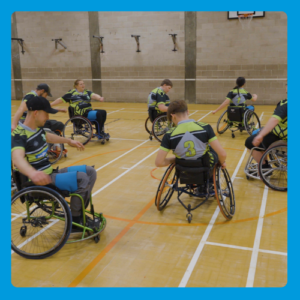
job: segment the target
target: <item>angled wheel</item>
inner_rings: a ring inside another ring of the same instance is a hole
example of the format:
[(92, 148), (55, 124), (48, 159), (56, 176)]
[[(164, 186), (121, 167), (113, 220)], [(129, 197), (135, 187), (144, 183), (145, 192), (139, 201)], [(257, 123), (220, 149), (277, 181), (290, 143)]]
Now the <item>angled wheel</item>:
[(175, 164), (171, 164), (167, 169), (164, 174), (162, 178), (158, 187), (157, 194), (156, 192), (155, 204), (158, 210), (161, 211), (167, 204), (171, 198), (174, 192), (173, 186), (176, 182), (177, 179), (176, 172)]
[(217, 131), (219, 134), (223, 134), (228, 128), (229, 127), (227, 115), (224, 114), (227, 114), (227, 110), (225, 110), (222, 114), (218, 120), (217, 125)]
[(63, 132), (63, 136), (80, 142), (84, 145), (88, 143), (92, 137), (93, 135), (93, 128), (91, 123), (88, 119), (81, 116), (75, 116), (71, 118), (65, 123), (65, 124)]
[[(51, 164), (53, 164), (57, 163), (60, 159), (62, 157), (64, 148), (63, 144), (55, 143), (56, 144), (50, 143), (48, 143), (48, 150), (47, 152), (48, 158)], [(56, 133), (48, 129), (43, 128), (48, 133), (54, 134), (58, 135)]]
[(160, 142), (161, 142), (165, 133), (172, 127), (172, 123), (170, 123), (167, 119), (167, 115), (165, 114), (161, 114), (163, 115), (159, 115), (154, 121), (152, 125), (152, 132), (155, 138)]
[[(259, 173), (260, 177), (265, 184), (270, 188), (279, 191), (287, 191), (287, 144), (284, 142), (276, 142), (271, 145), (265, 152), (262, 157), (258, 165)], [(266, 159), (271, 168), (263, 168), (264, 163)]]
[(150, 120), (150, 117), (148, 117), (145, 122), (145, 128), (148, 134), (151, 134), (152, 126), (152, 124)]
[(11, 246), (12, 250), (21, 256), (30, 259), (42, 259), (51, 256), (61, 249), (66, 242), (70, 234), (72, 219), (70, 210), (65, 200), (61, 195), (49, 188), (45, 187), (29, 187), (20, 191), (13, 196), (11, 200)]
[(232, 183), (228, 172), (227, 169), (223, 169), (218, 165), (217, 164), (214, 168), (213, 174), (214, 186), (215, 194), (217, 199), (218, 205), (223, 216), (228, 220), (232, 219), (233, 216), (235, 212), (235, 197)]
[(249, 135), (252, 135), (252, 132), (257, 129), (262, 127), (259, 119), (256, 113), (249, 109), (244, 113), (244, 122), (245, 128)]

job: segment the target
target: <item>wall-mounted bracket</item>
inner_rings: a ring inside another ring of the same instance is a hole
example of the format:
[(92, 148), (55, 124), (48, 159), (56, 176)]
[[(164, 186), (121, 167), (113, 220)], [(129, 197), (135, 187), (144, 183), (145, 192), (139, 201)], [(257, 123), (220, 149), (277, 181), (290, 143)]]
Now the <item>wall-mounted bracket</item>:
[(57, 49), (57, 44), (60, 44), (63, 48), (67, 49), (67, 45), (66, 47), (65, 45), (62, 41), (62, 39), (52, 39), (52, 41), (55, 41), (55, 49)]
[(131, 35), (131, 37), (134, 37), (136, 41), (137, 45), (137, 51), (135, 52), (141, 52), (139, 48), (140, 46), (139, 39), (140, 35)]
[(22, 49), (21, 51), (23, 55), (25, 52), (23, 46), (23, 44), (24, 40), (20, 38), (11, 38), (11, 40), (17, 40), (20, 45)]
[(103, 49), (104, 45), (103, 46), (103, 41), (104, 37), (98, 36), (94, 36), (93, 34), (93, 38), (95, 38), (99, 39), (100, 45), (100, 53), (105, 53)]
[(171, 51), (177, 51), (176, 46), (176, 38), (177, 34), (168, 34), (171, 35), (173, 41), (174, 47), (175, 48)]

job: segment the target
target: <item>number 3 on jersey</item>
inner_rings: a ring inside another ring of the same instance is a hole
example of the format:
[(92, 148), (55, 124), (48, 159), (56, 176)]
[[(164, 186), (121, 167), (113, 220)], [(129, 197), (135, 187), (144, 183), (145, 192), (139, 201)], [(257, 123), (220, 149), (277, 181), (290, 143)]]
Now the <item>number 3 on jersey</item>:
[(194, 143), (191, 141), (186, 141), (184, 144), (184, 148), (188, 148), (188, 151), (184, 154), (188, 157), (192, 157), (196, 155), (196, 150), (194, 148)]

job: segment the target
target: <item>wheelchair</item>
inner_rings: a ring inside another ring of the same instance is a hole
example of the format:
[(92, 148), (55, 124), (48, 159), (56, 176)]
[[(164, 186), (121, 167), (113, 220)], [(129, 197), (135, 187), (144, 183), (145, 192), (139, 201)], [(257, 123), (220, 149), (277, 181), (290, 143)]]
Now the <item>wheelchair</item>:
[(218, 120), (217, 125), (217, 133), (222, 134), (229, 128), (232, 134), (232, 138), (236, 138), (234, 132), (238, 131), (242, 132), (243, 130), (247, 131), (250, 136), (255, 129), (261, 128), (261, 124), (257, 114), (253, 111), (246, 107), (232, 106), (228, 106), (227, 110), (224, 111)]
[(63, 132), (63, 136), (70, 139), (78, 141), (85, 145), (93, 138), (97, 138), (102, 143), (100, 144), (104, 144), (109, 141), (110, 135), (104, 136), (102, 134), (98, 134), (96, 128), (98, 129), (98, 132), (100, 132), (100, 127), (98, 121), (90, 121), (89, 119), (79, 115), (75, 115), (73, 107), (69, 106), (68, 110), (70, 119), (66, 122), (64, 128)]
[[(51, 164), (54, 164), (58, 162), (61, 158), (62, 157), (67, 157), (67, 149), (64, 148), (64, 144), (56, 143), (48, 143), (48, 150), (47, 152), (48, 158)], [(47, 128), (43, 128), (46, 133), (56, 134), (57, 135), (62, 136), (60, 131), (58, 130), (54, 132)]]
[[(204, 204), (210, 197), (214, 197), (217, 199), (218, 205), (223, 216), (228, 220), (232, 219), (235, 212), (235, 199), (233, 187), (228, 171), (226, 169), (222, 169), (220, 165), (216, 164), (212, 171), (209, 165), (209, 158), (205, 157), (198, 160), (181, 160), (176, 158), (175, 163), (170, 165), (165, 172), (158, 187), (155, 200), (155, 205), (160, 212), (166, 207), (175, 191), (177, 194), (177, 198), (180, 203), (187, 211), (186, 218), (190, 224), (192, 220), (192, 211)], [(180, 198), (183, 193), (193, 197), (200, 199), (199, 203), (192, 207), (191, 204), (185, 204)], [(210, 179), (212, 173), (213, 180)]]
[[(11, 197), (11, 249), (19, 255), (28, 259), (44, 259), (58, 252), (65, 244), (78, 242), (93, 238), (96, 244), (100, 241), (100, 233), (106, 228), (106, 220), (101, 213), (95, 213), (91, 196), (90, 203), (90, 211), (86, 210), (83, 199), (80, 195), (61, 190), (52, 184), (45, 186), (35, 186), (32, 182), (28, 182), (28, 178), (16, 170), (13, 170), (13, 175), (17, 188), (18, 192)], [(78, 196), (82, 200), (83, 216), (83, 225), (73, 222), (71, 212), (65, 197), (75, 196), (74, 195)], [(72, 227), (80, 228), (81, 238), (69, 239)], [(86, 213), (89, 215), (87, 218)]]
[[(249, 157), (245, 166), (244, 172), (248, 181), (251, 178), (256, 179), (260, 179), (270, 188), (277, 191), (287, 191), (287, 141), (276, 141), (270, 145), (267, 149), (265, 148), (253, 147), (250, 152)], [(259, 163), (256, 162), (253, 157), (252, 154), (254, 150), (265, 151)], [(263, 168), (264, 161), (267, 161), (271, 168)]]
[(150, 107), (149, 110), (149, 114), (150, 116), (146, 119), (145, 124), (145, 128), (149, 135), (150, 133), (149, 139), (152, 140), (154, 135), (154, 137), (157, 141), (162, 142), (163, 137), (166, 132), (173, 126), (172, 123), (167, 120), (167, 114), (165, 113), (159, 114), (157, 115), (155, 107)]

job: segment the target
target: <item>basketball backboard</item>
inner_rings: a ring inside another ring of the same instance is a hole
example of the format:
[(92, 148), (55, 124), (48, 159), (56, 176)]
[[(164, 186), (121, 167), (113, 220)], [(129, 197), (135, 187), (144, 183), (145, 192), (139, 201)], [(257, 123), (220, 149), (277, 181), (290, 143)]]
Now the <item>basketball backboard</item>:
[(228, 19), (238, 19), (238, 15), (245, 14), (253, 14), (254, 19), (256, 17), (264, 17), (265, 15), (265, 11), (228, 11)]

